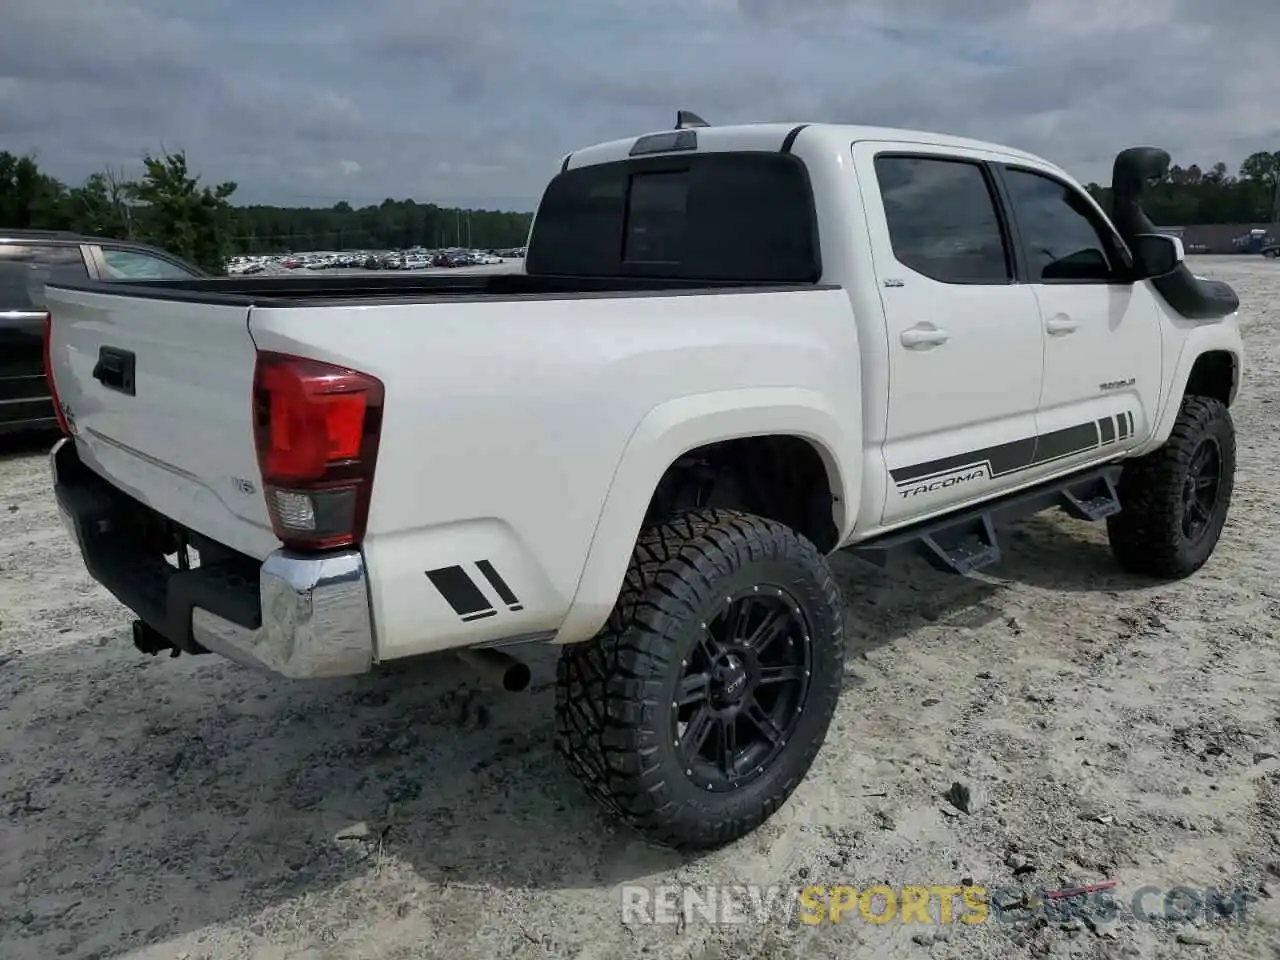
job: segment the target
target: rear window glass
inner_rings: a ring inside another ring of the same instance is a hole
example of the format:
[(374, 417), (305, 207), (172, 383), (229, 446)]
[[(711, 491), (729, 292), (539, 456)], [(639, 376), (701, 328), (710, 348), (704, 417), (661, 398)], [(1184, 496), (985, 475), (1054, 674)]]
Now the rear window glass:
[(529, 274), (584, 276), (632, 276), (702, 280), (815, 283), (821, 274), (812, 192), (803, 164), (791, 154), (761, 153), (712, 153), (678, 158), (654, 157), (595, 165), (561, 173), (547, 186), (536, 217), (525, 262)]
[(627, 263), (660, 263), (677, 264), (681, 262), (689, 176), (687, 171), (636, 174), (632, 176), (623, 257)]
[(0, 311), (42, 311), (45, 307), (44, 285), (52, 280), (82, 281), (89, 278), (80, 246), (70, 246), (29, 244), (0, 244)]

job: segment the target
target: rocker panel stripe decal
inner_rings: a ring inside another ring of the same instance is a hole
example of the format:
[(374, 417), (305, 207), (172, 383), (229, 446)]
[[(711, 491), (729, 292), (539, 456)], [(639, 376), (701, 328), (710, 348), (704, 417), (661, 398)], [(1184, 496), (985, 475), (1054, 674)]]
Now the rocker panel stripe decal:
[[(1100, 421), (1091, 421), (1043, 434), (957, 455), (893, 469), (889, 473), (897, 486), (929, 480), (967, 469), (985, 467), (994, 479), (1094, 449), (1116, 438), (1116, 421), (1112, 418)], [(1126, 412), (1118, 415), (1121, 439), (1127, 435), (1125, 429), (1131, 421), (1131, 414)]]

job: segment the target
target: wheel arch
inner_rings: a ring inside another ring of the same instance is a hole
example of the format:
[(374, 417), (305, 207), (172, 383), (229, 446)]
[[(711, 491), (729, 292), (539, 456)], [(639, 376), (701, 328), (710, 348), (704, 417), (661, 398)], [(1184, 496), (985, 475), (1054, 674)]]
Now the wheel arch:
[(620, 459), (599, 515), (570, 609), (556, 636), (561, 643), (590, 639), (604, 623), (617, 600), (637, 538), (664, 477), (690, 454), (720, 444), (767, 438), (793, 438), (807, 444), (822, 464), (831, 496), (832, 543), (825, 545), (828, 550), (843, 539), (857, 514), (861, 477), (855, 452), (860, 446), (861, 434), (851, 435), (846, 423), (860, 424), (860, 418), (839, 418), (819, 393), (802, 388), (758, 388), (692, 395), (656, 406), (636, 427)]
[(1191, 366), (1181, 396), (1197, 395), (1219, 400), (1229, 407), (1233, 404), (1239, 388), (1239, 356), (1231, 351), (1223, 349), (1210, 349), (1196, 356)]
[(1194, 326), (1184, 342), (1168, 381), (1169, 385), (1149, 440), (1134, 450), (1134, 455), (1142, 455), (1162, 445), (1170, 436), (1183, 400), (1188, 395), (1200, 395), (1216, 399), (1231, 407), (1237, 398), (1244, 374), (1244, 361), (1242, 341), (1236, 324), (1219, 322)]

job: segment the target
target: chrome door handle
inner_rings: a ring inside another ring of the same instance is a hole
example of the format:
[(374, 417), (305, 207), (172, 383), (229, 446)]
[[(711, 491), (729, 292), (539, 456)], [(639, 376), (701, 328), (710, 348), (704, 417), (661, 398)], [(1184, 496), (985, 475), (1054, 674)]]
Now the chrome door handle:
[(946, 330), (930, 326), (920, 325), (904, 331), (900, 335), (900, 342), (909, 349), (914, 349), (942, 344), (950, 340), (950, 334)]
[(1078, 327), (1078, 323), (1070, 318), (1065, 316), (1057, 316), (1046, 321), (1046, 330), (1050, 335), (1059, 336), (1069, 334), (1075, 331)]

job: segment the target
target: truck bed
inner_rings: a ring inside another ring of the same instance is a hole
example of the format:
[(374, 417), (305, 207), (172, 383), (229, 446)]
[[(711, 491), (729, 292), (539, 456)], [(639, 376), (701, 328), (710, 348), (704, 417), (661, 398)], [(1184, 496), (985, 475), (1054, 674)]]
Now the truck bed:
[[(334, 276), (49, 285), (51, 369), (79, 462), (113, 489), (188, 535), (204, 562), (211, 552), (256, 569), (283, 547), (273, 528), (255, 428), (261, 417), (257, 375), (262, 355), (299, 358), (358, 372), (383, 384), (376, 471), (361, 547), (368, 569), (379, 660), (560, 628), (575, 597), (590, 597), (589, 617), (615, 600), (617, 585), (578, 591), (610, 492), (621, 492), (605, 535), (641, 519), (662, 471), (684, 450), (686, 423), (702, 423), (699, 445), (734, 431), (723, 412), (747, 405), (753, 426), (787, 424), (819, 390), (837, 409), (854, 411), (848, 428), (832, 431), (840, 457), (857, 448), (861, 383), (856, 328), (849, 299), (837, 285), (728, 283), (483, 274), (464, 276)], [(442, 592), (429, 593), (425, 574), (483, 560), (501, 574), (521, 608), (465, 621)], [(187, 621), (178, 601), (164, 624)], [(628, 486), (614, 488), (625, 467)]]
[(635, 277), (588, 277), (494, 273), (457, 276), (384, 274), (327, 276), (229, 277), (170, 280), (59, 282), (58, 288), (135, 297), (215, 304), (282, 307), (369, 303), (413, 303), (443, 300), (466, 302), (501, 300), (598, 298), (725, 292), (780, 291), (815, 288), (816, 284), (761, 283), (752, 281)]

